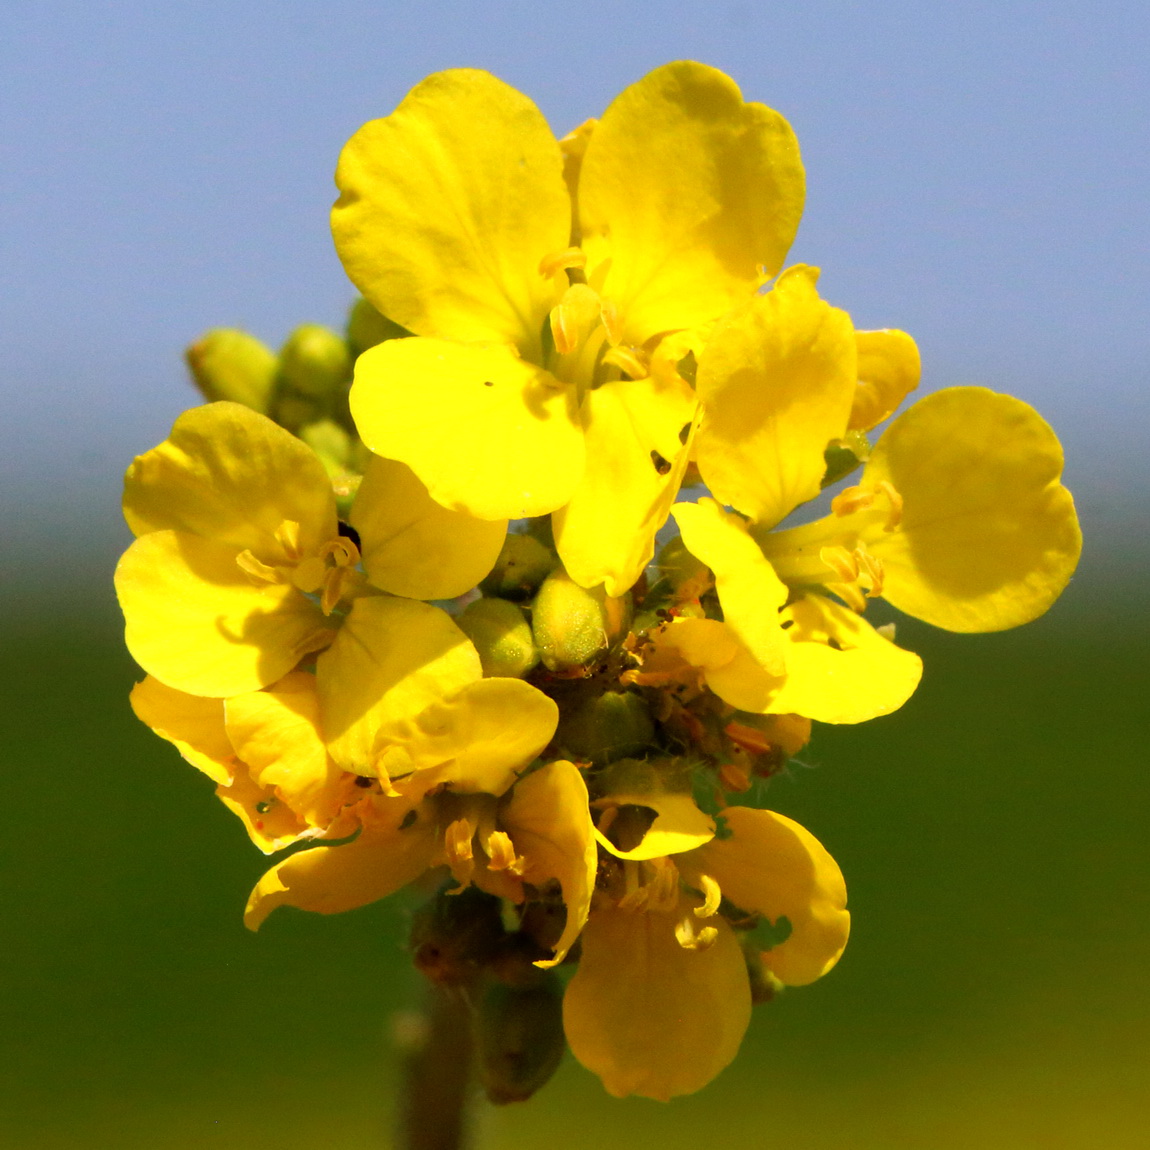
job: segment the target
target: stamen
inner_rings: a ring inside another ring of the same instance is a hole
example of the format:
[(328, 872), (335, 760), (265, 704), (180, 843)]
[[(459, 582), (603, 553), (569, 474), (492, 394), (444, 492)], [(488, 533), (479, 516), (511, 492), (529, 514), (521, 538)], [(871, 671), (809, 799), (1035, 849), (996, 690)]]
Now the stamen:
[(539, 274), (545, 278), (550, 278), (559, 272), (572, 268), (581, 269), (585, 268), (587, 260), (586, 255), (580, 247), (570, 247), (561, 251), (552, 253), (544, 257), (540, 262), (538, 268)]
[(887, 497), (890, 503), (890, 511), (884, 529), (888, 533), (894, 531), (899, 525), (902, 519), (904, 503), (903, 498), (894, 486), (888, 480), (880, 480), (877, 485), (878, 489)]
[(282, 569), (267, 565), (260, 560), (249, 550), (245, 550), (236, 555), (236, 564), (255, 582), (273, 584), (284, 582), (284, 573)]
[(614, 346), (620, 342), (622, 334), (622, 325), (617, 306), (613, 301), (603, 300), (601, 304), (601, 320), (606, 330), (609, 343)]
[(689, 916), (685, 916), (676, 926), (675, 930), (676, 940), (684, 949), (699, 950), (706, 950), (716, 941), (718, 934), (717, 928), (710, 926), (699, 929), (693, 919)]
[(866, 593), (867, 598), (877, 598), (881, 596), (884, 579), (884, 567), (880, 558), (871, 555), (860, 546), (854, 551), (854, 556), (863, 569), (870, 582), (870, 586)]
[(449, 863), (453, 868), (457, 865), (473, 861), (473, 850), (472, 841), (475, 829), (468, 818), (459, 818), (452, 822), (445, 831), (445, 851)]
[(849, 583), (834, 583), (826, 584), (827, 590), (839, 597), (857, 614), (863, 614), (866, 609), (866, 598), (854, 580)]
[(598, 294), (585, 284), (574, 284), (568, 288), (559, 304), (551, 310), (549, 320), (553, 339), (558, 352), (565, 355), (574, 352), (588, 337), (599, 322), (601, 305)]
[(854, 555), (843, 547), (835, 545), (821, 548), (819, 554), (820, 561), (837, 573), (843, 583), (854, 583), (859, 577), (859, 567)]
[(750, 773), (743, 765), (731, 762), (727, 762), (720, 765), (719, 770), (719, 781), (725, 790), (740, 793), (750, 790)]
[(860, 486), (856, 485), (846, 488), (833, 498), (831, 505), (832, 513), (840, 518), (872, 506), (876, 495)]
[(506, 871), (517, 876), (522, 874), (525, 867), (525, 860), (517, 856), (512, 841), (507, 833), (502, 831), (494, 831), (487, 837), (485, 849), (489, 859), (488, 868), (494, 871)]
[(297, 560), (302, 557), (302, 550), (300, 542), (300, 525), (297, 521), (284, 519), (274, 533), (274, 538), (283, 548), (286, 554), (290, 559)]
[(756, 728), (733, 721), (724, 726), (724, 732), (732, 742), (751, 753), (758, 754), (765, 754), (771, 749), (771, 745), (764, 732)]
[(649, 373), (645, 355), (637, 349), (618, 346), (613, 346), (602, 356), (602, 362), (618, 367), (633, 380), (645, 378)]
[(711, 917), (718, 912), (721, 900), (721, 891), (719, 885), (715, 879), (708, 875), (703, 874), (699, 876), (699, 883), (704, 896), (704, 904), (693, 909), (696, 917), (701, 918)]

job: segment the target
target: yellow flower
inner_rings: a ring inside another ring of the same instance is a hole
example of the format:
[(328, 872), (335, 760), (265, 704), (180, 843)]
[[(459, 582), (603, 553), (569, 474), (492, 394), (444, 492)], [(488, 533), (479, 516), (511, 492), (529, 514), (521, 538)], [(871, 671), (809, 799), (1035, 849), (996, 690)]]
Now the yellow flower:
[[(745, 104), (730, 78), (698, 63), (680, 62), (660, 67), (621, 94), (598, 121), (557, 142), (539, 111), (528, 99), (485, 72), (458, 69), (433, 75), (416, 87), (390, 116), (361, 127), (340, 156), (333, 227), (337, 249), (352, 280), (380, 311), (415, 334), (369, 349), (358, 361), (350, 404), (361, 435), (373, 452), (409, 464), (439, 503), (489, 519), (554, 513), (555, 538), (566, 569), (580, 583), (621, 595), (641, 573), (685, 471), (696, 396), (673, 368), (703, 329), (779, 271), (801, 214), (805, 182), (794, 135), (780, 115), (758, 104)], [(671, 360), (659, 342), (667, 333), (687, 333)]]
[[(572, 1051), (617, 1097), (633, 1093), (660, 1100), (699, 1090), (734, 1058), (749, 1021), (752, 991), (739, 933), (719, 910), (722, 898), (748, 916), (766, 919), (779, 941), (760, 953), (747, 934), (747, 944), (771, 976), (787, 986), (811, 983), (834, 966), (845, 947), (849, 931), (845, 884), (836, 863), (816, 839), (795, 822), (770, 811), (731, 806), (722, 811), (726, 837), (716, 837), (714, 822), (696, 808), (688, 793), (676, 792), (658, 763), (617, 764), (616, 787), (593, 804), (605, 812), (596, 831), (597, 839), (617, 860), (596, 900), (583, 933), (580, 964), (564, 1000), (564, 1025)], [(641, 807), (657, 815), (644, 836), (627, 824)], [(629, 850), (618, 845), (638, 838)]]
[[(502, 544), (506, 523), (479, 520), (436, 504), (410, 470), (393, 460), (372, 460), (350, 515), (352, 532), (339, 527), (331, 483), (315, 452), (266, 418), (236, 403), (220, 402), (188, 411), (176, 421), (168, 441), (134, 461), (125, 479), (124, 514), (138, 538), (121, 559), (116, 572), (117, 591), (126, 619), (126, 645), (144, 669), (166, 685), (195, 695), (229, 697), (259, 689), (282, 678), (306, 656), (330, 645), (342, 618), (391, 610), (354, 597), (364, 590), (360, 562), (373, 589), (419, 599), (448, 598), (470, 589), (490, 570)], [(433, 620), (435, 609), (421, 605), (423, 619)]]
[(597, 854), (587, 804), (587, 789), (576, 767), (564, 760), (548, 763), (515, 782), (515, 769), (526, 763), (503, 756), (503, 782), (483, 779), (485, 790), (476, 790), (466, 768), (457, 761), (439, 768), (432, 788), (422, 779), (412, 792), (391, 797), (376, 794), (364, 800), (360, 816), (364, 828), (354, 842), (296, 853), (265, 874), (251, 894), (245, 914), (247, 925), (255, 931), (276, 907), (288, 905), (321, 913), (339, 913), (385, 897), (433, 868), (446, 865), (460, 886), (470, 884), (520, 905), (557, 880), (566, 909), (566, 922), (552, 957), (537, 964), (551, 967), (561, 962), (586, 922), (597, 867)]
[[(807, 526), (773, 532), (769, 529), (820, 490), (827, 446), (885, 409), (914, 378), (917, 358), (903, 333), (855, 333), (847, 316), (818, 299), (813, 269), (799, 267), (782, 274), (773, 289), (724, 321), (712, 335), (699, 364), (698, 389), (705, 410), (696, 440), (698, 470), (716, 497), (672, 509), (688, 550), (712, 569), (725, 623), (686, 619), (666, 629), (658, 641), (675, 647), (690, 664), (704, 668), (709, 687), (740, 710), (797, 714), (825, 722), (857, 722), (897, 709), (914, 690), (922, 668), (917, 656), (902, 650), (859, 618), (868, 598), (882, 596), (905, 612), (954, 631), (996, 630), (1021, 624), (1044, 612), (1064, 587), (1078, 559), (1080, 535), (1071, 497), (1059, 481), (1063, 457), (1056, 437), (1036, 412), (1020, 401), (979, 388), (957, 388), (930, 395), (894, 421), (875, 449), (857, 485), (838, 494), (830, 516)], [(860, 352), (870, 381), (859, 383)]]

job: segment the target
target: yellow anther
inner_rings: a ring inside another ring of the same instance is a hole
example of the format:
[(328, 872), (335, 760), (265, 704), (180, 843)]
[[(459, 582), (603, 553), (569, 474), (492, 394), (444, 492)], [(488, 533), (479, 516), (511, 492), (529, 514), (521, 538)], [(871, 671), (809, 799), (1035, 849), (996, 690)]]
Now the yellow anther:
[(524, 868), (524, 860), (516, 855), (515, 848), (508, 834), (502, 831), (494, 831), (487, 837), (485, 849), (489, 859), (488, 868), (494, 871), (507, 871), (516, 875), (521, 875)]
[(466, 818), (461, 818), (453, 821), (447, 828), (445, 832), (445, 851), (449, 865), (453, 867), (462, 863), (473, 861), (473, 850), (472, 841), (475, 829), (473, 824)]
[(748, 770), (745, 766), (732, 762), (727, 762), (720, 765), (718, 773), (720, 783), (725, 790), (741, 793), (750, 789), (750, 775)]
[(325, 560), (330, 558), (336, 567), (349, 567), (357, 565), (360, 561), (361, 556), (358, 548), (352, 540), (344, 536), (337, 536), (324, 544), (320, 551), (320, 558)]
[(599, 321), (601, 306), (598, 294), (585, 284), (573, 284), (566, 291), (559, 305), (552, 309), (549, 318), (552, 335), (556, 349), (560, 354), (569, 354), (577, 349), (588, 337)]
[(856, 485), (846, 488), (833, 498), (831, 505), (832, 513), (840, 518), (860, 510), (866, 509), (873, 505), (875, 498), (875, 493), (860, 486)]
[(249, 550), (245, 550), (236, 555), (236, 563), (254, 582), (274, 584), (282, 582), (284, 577), (282, 569), (267, 565), (260, 560)]
[(832, 583), (826, 585), (827, 590), (841, 598), (852, 610), (859, 614), (864, 613), (866, 608), (866, 598), (854, 580), (848, 583)]
[(860, 547), (855, 550), (854, 556), (869, 581), (870, 585), (866, 592), (867, 598), (877, 598), (881, 596), (884, 579), (884, 567), (880, 559), (871, 555)]
[(890, 509), (884, 529), (887, 532), (893, 532), (900, 524), (903, 513), (903, 498), (894, 486), (887, 480), (880, 480), (877, 485), (878, 489), (886, 496), (890, 503)]
[(303, 555), (300, 540), (300, 525), (297, 521), (285, 519), (280, 524), (274, 533), (274, 537), (284, 550), (289, 559), (298, 560)]
[(679, 871), (672, 861), (666, 858), (651, 860), (649, 865), (654, 872), (652, 877), (646, 888), (649, 908), (653, 910), (666, 912), (672, 910), (678, 904), (679, 882)]
[(771, 744), (763, 730), (733, 721), (726, 724), (723, 731), (733, 743), (747, 751), (754, 754), (763, 754), (771, 750)]
[(820, 561), (835, 572), (843, 583), (854, 583), (859, 577), (859, 568), (855, 555), (847, 551), (843, 546), (824, 546), (819, 553)]
[(648, 365), (645, 354), (637, 349), (620, 346), (616, 346), (609, 349), (602, 357), (602, 362), (619, 367), (623, 372), (633, 380), (645, 378), (648, 374)]
[(680, 920), (675, 929), (676, 940), (682, 948), (694, 950), (705, 950), (715, 943), (718, 936), (717, 928), (710, 926), (699, 928), (696, 923), (689, 915)]
[(582, 269), (586, 266), (586, 256), (582, 249), (575, 247), (570, 247), (561, 251), (552, 253), (546, 256), (539, 262), (538, 273), (545, 278), (549, 278), (560, 272), (571, 268)]
[(711, 917), (718, 912), (722, 896), (719, 885), (715, 879), (708, 875), (699, 875), (699, 884), (704, 896), (704, 904), (693, 909), (696, 917), (701, 918)]
[(607, 334), (608, 342), (613, 346), (619, 344), (622, 334), (622, 324), (617, 307), (611, 300), (603, 300), (601, 306), (601, 319)]

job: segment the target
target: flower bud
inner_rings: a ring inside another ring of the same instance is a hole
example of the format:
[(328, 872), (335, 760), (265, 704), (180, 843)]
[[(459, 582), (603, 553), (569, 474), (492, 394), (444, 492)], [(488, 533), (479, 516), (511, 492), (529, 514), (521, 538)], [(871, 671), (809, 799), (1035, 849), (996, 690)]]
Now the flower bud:
[(605, 655), (611, 644), (625, 632), (630, 613), (629, 597), (609, 598), (601, 585), (591, 590), (581, 587), (562, 568), (558, 568), (545, 579), (533, 604), (533, 624), (534, 636), (544, 664), (549, 670), (562, 674), (590, 666)]
[(346, 329), (346, 337), (352, 356), (356, 358), (369, 348), (388, 339), (409, 336), (410, 332), (381, 314), (365, 299), (360, 297), (352, 305), (349, 311)]
[(532, 535), (516, 533), (509, 533), (506, 538), (502, 549), (492, 570), (479, 586), (486, 594), (514, 600), (528, 599), (534, 594), (548, 574), (558, 563), (551, 551)]
[(473, 602), (457, 617), (456, 622), (478, 650), (484, 676), (524, 678), (539, 662), (539, 653), (534, 642), (531, 627), (522, 610), (515, 604), (499, 598), (482, 598)]
[(286, 386), (293, 392), (324, 402), (330, 401), (349, 385), (352, 368), (352, 357), (346, 341), (334, 331), (320, 325), (306, 324), (294, 329), (280, 350), (279, 373), (279, 388)]
[(277, 369), (276, 355), (259, 340), (246, 332), (236, 329), (217, 328), (209, 331), (186, 349), (185, 358), (194, 382), (207, 401), (229, 400), (240, 403), (261, 413), (266, 414)]
[(645, 700), (638, 693), (609, 691), (603, 694), (592, 696), (562, 716), (556, 737), (558, 745), (568, 757), (600, 767), (621, 758), (638, 756), (652, 744), (655, 734), (653, 722)]
[(492, 979), (481, 997), (475, 1019), (475, 1035), (478, 1074), (491, 1103), (504, 1104), (528, 1099), (552, 1077), (561, 1060), (566, 1046), (562, 1021), (562, 986), (553, 972), (548, 971), (528, 986), (513, 986)]

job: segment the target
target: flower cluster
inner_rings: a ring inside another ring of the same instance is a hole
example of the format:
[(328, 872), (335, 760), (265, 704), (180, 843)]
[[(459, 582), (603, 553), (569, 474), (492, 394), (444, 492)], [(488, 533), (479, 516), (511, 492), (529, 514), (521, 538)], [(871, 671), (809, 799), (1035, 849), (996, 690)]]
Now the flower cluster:
[[(524, 1098), (552, 1071), (562, 1038), (613, 1094), (663, 1099), (700, 1089), (735, 1056), (755, 1001), (820, 978), (844, 952), (849, 925), (843, 876), (823, 845), (794, 821), (764, 808), (765, 782), (808, 742), (812, 722), (858, 723), (899, 709), (919, 683), (921, 660), (864, 617), (871, 598), (952, 632), (1004, 630), (1041, 615), (1068, 582), (1081, 542), (1056, 436), (1027, 404), (976, 386), (936, 391), (894, 419), (872, 448), (866, 433), (889, 418), (919, 381), (918, 349), (902, 331), (862, 331), (818, 294), (816, 269), (784, 263), (803, 209), (804, 173), (790, 126), (713, 68), (683, 61), (659, 68), (623, 92), (602, 115), (558, 141), (529, 99), (483, 71), (457, 70), (429, 76), (389, 116), (363, 126), (341, 154), (333, 228), (338, 255), (361, 294), (346, 336), (302, 327), (277, 356), (241, 332), (211, 332), (188, 356), (206, 398), (127, 471), (124, 508), (135, 538), (116, 571), (129, 649), (148, 675), (131, 696), (136, 714), (208, 776), (263, 852), (296, 847), (259, 880), (245, 913), (253, 930), (280, 905), (331, 914), (370, 903), (427, 874), (442, 884), (414, 953), (428, 975), (508, 1008), (544, 1001), (563, 1013), (538, 1028), (550, 1048), (515, 1072), (485, 1071), (491, 1098)], [(798, 526), (779, 525), (833, 484), (828, 514)]]

